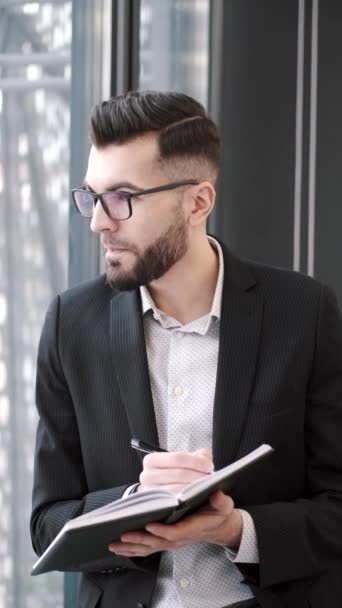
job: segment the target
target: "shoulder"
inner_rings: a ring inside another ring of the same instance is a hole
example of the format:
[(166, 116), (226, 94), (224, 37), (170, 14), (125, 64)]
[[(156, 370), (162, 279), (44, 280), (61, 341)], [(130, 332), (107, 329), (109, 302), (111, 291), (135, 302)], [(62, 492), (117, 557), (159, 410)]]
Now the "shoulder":
[(256, 288), (267, 298), (274, 296), (292, 300), (298, 297), (308, 297), (319, 298), (326, 286), (318, 280), (312, 277), (290, 269), (268, 265), (245, 259), (239, 257), (223, 246), (225, 269), (225, 275), (227, 283), (233, 283), (237, 284), (245, 290)]
[(112, 290), (106, 281), (106, 276), (103, 274), (96, 278), (76, 285), (67, 289), (59, 294), (59, 298), (63, 304), (68, 304), (76, 301), (79, 302), (85, 300), (93, 299), (95, 297), (102, 298), (108, 296), (109, 299), (112, 294)]
[(224, 269), (224, 297), (229, 298), (230, 291), (232, 286), (251, 294), (258, 294), (263, 300), (265, 311), (275, 314), (277, 318), (284, 317), (297, 316), (298, 319), (316, 321), (321, 310), (325, 308), (326, 302), (337, 310), (338, 306), (335, 295), (333, 290), (320, 281), (312, 277), (296, 271), (239, 258), (223, 246), (225, 264)]
[(70, 330), (79, 327), (84, 327), (88, 323), (104, 317), (104, 313), (108, 313), (111, 299), (116, 295), (106, 281), (106, 275), (101, 276), (72, 287), (62, 292), (55, 297), (51, 303), (47, 314), (52, 313), (55, 317), (60, 327), (68, 328)]
[(262, 294), (266, 311), (276, 311), (276, 316), (279, 321), (286, 318), (291, 319), (291, 323), (306, 326), (312, 323), (317, 324), (327, 301), (330, 301), (337, 311), (338, 307), (335, 295), (332, 289), (320, 281), (312, 277), (296, 271), (254, 263), (250, 263), (250, 268), (256, 279), (257, 287)]
[(316, 279), (300, 272), (284, 268), (248, 261), (247, 263), (251, 272), (262, 289), (266, 293), (270, 293), (274, 292), (283, 295), (287, 294), (291, 297), (300, 294), (319, 297), (324, 287), (323, 283)]

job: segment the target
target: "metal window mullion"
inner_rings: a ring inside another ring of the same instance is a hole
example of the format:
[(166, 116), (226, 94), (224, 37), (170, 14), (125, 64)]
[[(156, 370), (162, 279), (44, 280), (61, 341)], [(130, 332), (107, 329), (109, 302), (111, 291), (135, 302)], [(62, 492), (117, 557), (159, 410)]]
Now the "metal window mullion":
[[(223, 80), (222, 75), (223, 66), (222, 62), (224, 55), (223, 25), (224, 21), (223, 15), (224, 11), (223, 0), (210, 0), (209, 19), (209, 57), (208, 92), (208, 112), (213, 121), (221, 128), (222, 118), (222, 105), (223, 101), (222, 84)], [(208, 220), (208, 233), (217, 234), (218, 224), (218, 214), (215, 206)], [(219, 195), (220, 184), (222, 177), (219, 180), (217, 192), (217, 200)]]
[(310, 97), (310, 132), (309, 155), (309, 183), (308, 206), (308, 266), (307, 271), (310, 276), (314, 276), (315, 232), (316, 198), (316, 169), (317, 143), (316, 139), (317, 125), (317, 95), (318, 87), (317, 83), (318, 79), (318, 31), (319, 25), (318, 21), (319, 13), (319, 0), (313, 0), (312, 9), (311, 60), (311, 74)]
[(303, 162), (303, 116), (304, 94), (304, 55), (305, 25), (305, 0), (298, 0), (298, 22), (297, 45), (297, 75), (296, 98), (296, 115), (295, 138), (295, 169), (294, 192), (294, 224), (293, 247), (293, 270), (300, 271), (301, 227), (302, 201), (302, 184)]
[(113, 37), (112, 60), (112, 78), (111, 95), (118, 95), (125, 94), (127, 91), (138, 88), (139, 80), (139, 42), (140, 20), (140, 12), (141, 4), (140, 0), (113, 0)]
[[(104, 0), (73, 0), (72, 21), (72, 69), (71, 92), (71, 119), (70, 142), (71, 155), (70, 164), (70, 187), (76, 187), (81, 184), (87, 167), (89, 148), (88, 126), (91, 107), (102, 98), (102, 52), (103, 46), (101, 20), (104, 4)], [(69, 250), (69, 273), (68, 282), (70, 286), (95, 277), (99, 271), (99, 255), (98, 238), (90, 233), (88, 222), (81, 218), (71, 203), (69, 222), (70, 229)]]
[[(112, 6), (111, 0), (73, 0), (72, 9), (72, 58), (70, 144), (70, 186), (74, 187), (81, 184), (87, 167), (89, 148), (90, 148), (88, 132), (89, 116), (93, 105), (110, 94), (111, 56), (107, 58), (105, 54), (111, 55), (112, 32), (110, 27)], [(100, 270), (100, 254), (98, 237), (90, 232), (89, 222), (80, 216), (74, 207), (70, 196), (68, 283), (71, 286), (90, 279), (98, 275)], [(73, 608), (77, 603), (79, 576), (71, 573), (64, 576), (64, 608)]]

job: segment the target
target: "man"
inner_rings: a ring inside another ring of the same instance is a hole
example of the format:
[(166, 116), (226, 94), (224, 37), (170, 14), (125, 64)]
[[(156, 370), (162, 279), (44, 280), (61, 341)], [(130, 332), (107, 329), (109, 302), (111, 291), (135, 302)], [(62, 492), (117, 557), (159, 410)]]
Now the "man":
[[(124, 534), (119, 542), (109, 543), (108, 558), (87, 567), (81, 578), (80, 607), (218, 608), (236, 606), (337, 608), (342, 605), (340, 584), (342, 548), (342, 324), (334, 296), (329, 289), (307, 276), (239, 260), (206, 231), (206, 221), (213, 208), (220, 160), (220, 142), (217, 129), (198, 102), (180, 93), (132, 92), (95, 106), (91, 119), (91, 148), (84, 186), (72, 192), (78, 211), (90, 219), (90, 228), (101, 236), (106, 262), (106, 275), (59, 295), (50, 306), (41, 337), (37, 373), (37, 405), (40, 416), (37, 436), (31, 529), (34, 548), (40, 555), (69, 519), (133, 492), (158, 486), (177, 491), (194, 480), (224, 466), (266, 441), (276, 449), (257, 478), (252, 472), (234, 502), (220, 491), (213, 495), (207, 507), (173, 525), (151, 524), (144, 530)], [(162, 446), (169, 453), (152, 453), (141, 462), (130, 446), (131, 437)]]

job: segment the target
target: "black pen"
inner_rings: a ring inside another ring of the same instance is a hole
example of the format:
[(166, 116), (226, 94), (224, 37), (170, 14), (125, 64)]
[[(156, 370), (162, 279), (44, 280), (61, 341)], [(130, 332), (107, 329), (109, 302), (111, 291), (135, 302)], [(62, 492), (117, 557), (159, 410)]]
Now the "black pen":
[(161, 448), (147, 443), (135, 438), (131, 438), (131, 447), (135, 450), (143, 453), (148, 454), (155, 452), (167, 452), (167, 450)]
[[(132, 437), (131, 442), (131, 447), (135, 450), (139, 452), (141, 452), (145, 454), (150, 454), (156, 452), (168, 452), (168, 450), (166, 450), (157, 446), (152, 445)], [(209, 474), (211, 474), (216, 471), (210, 471)]]

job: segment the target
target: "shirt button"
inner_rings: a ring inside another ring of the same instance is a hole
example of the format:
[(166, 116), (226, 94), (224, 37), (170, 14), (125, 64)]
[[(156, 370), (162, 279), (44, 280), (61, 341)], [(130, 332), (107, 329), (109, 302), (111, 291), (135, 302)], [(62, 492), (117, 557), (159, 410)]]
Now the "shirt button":
[(136, 608), (146, 608), (145, 605), (144, 603), (143, 605), (143, 603), (139, 601), (140, 602), (137, 602)]
[(187, 589), (189, 587), (190, 583), (189, 579), (185, 578), (181, 578), (180, 581), (180, 587), (183, 589)]
[(176, 386), (174, 389), (174, 393), (177, 397), (178, 396), (182, 395), (183, 391), (183, 390), (180, 386)]

